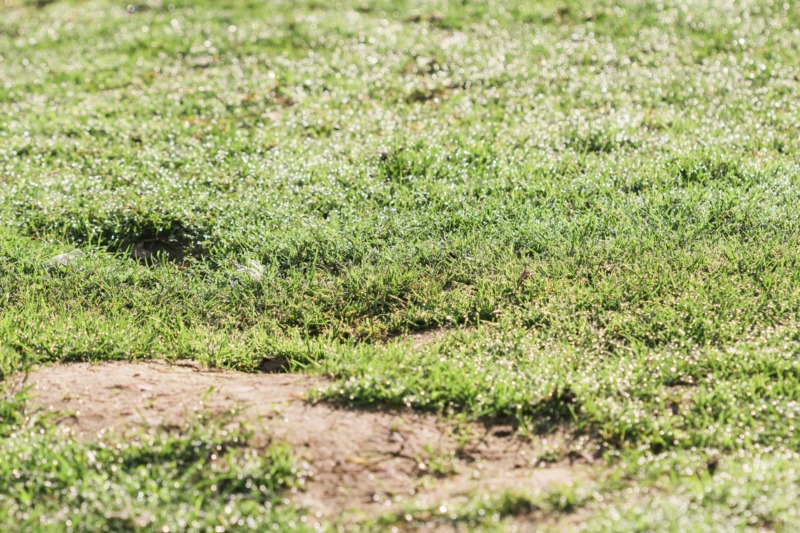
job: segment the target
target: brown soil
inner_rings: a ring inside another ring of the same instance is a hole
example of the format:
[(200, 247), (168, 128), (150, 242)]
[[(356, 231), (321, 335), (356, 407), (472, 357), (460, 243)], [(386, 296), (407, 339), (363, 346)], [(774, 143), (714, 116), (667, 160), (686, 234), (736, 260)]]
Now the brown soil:
[(390, 337), (386, 339), (386, 343), (400, 341), (405, 341), (409, 342), (414, 350), (418, 350), (445, 338), (448, 334), (452, 334), (456, 330), (452, 330), (445, 328), (439, 328), (435, 329), (425, 330)]
[(309, 473), (304, 491), (296, 493), (296, 500), (320, 516), (349, 520), (363, 516), (374, 516), (397, 509), (400, 503), (413, 503), (429, 506), (453, 505), (471, 495), (507, 489), (541, 489), (586, 478), (590, 472), (584, 462), (538, 464), (545, 447), (564, 443), (556, 436), (549, 440), (515, 437), (509, 428), (449, 424), (437, 417), (406, 412), (350, 410), (304, 400), (307, 391), (326, 385), (321, 378), (292, 374), (247, 374), (202, 369), (194, 363), (170, 364), (158, 362), (134, 363), (119, 362), (96, 364), (82, 363), (35, 368), (27, 377), (27, 384), (32, 386), (29, 408), (72, 413), (57, 422), (72, 428), (80, 438), (91, 438), (108, 429), (123, 432), (141, 427), (180, 426), (200, 411), (218, 414), (241, 408), (237, 417), (250, 422), (257, 431), (256, 440), (277, 439), (291, 445)]

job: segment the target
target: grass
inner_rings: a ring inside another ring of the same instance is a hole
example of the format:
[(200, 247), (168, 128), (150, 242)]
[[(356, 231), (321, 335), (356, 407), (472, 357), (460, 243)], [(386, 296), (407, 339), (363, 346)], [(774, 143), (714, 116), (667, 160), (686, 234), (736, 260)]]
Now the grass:
[[(571, 430), (621, 478), (598, 488), (603, 497), (586, 503), (584, 527), (615, 530), (745, 528), (798, 529), (796, 478), (789, 466), (800, 450), (796, 426), (800, 411), (800, 214), (800, 148), (796, 137), (800, 8), (764, 0), (742, 3), (611, 1), (475, 2), (268, 2), (148, 2), (129, 14), (123, 5), (99, 1), (5, 2), (0, 6), (0, 374), (7, 376), (41, 362), (188, 357), (216, 367), (255, 371), (269, 358), (286, 358), (289, 369), (323, 373), (338, 381), (324, 396), (344, 401), (514, 420), (525, 432)], [(399, 334), (441, 328), (456, 332), (420, 350), (384, 341)], [(42, 450), (50, 437), (10, 437), (6, 450)], [(673, 464), (705, 464), (712, 456), (721, 466), (701, 479)], [(54, 494), (26, 513), (47, 515), (60, 504)], [(53, 257), (77, 249), (83, 252), (60, 262)], [(23, 498), (5, 486), (6, 503)], [(167, 475), (183, 476), (189, 467), (180, 464)], [(8, 454), (9, 469), (24, 460)]]
[[(538, 520), (562, 513), (569, 513), (582, 506), (590, 496), (586, 490), (578, 490), (573, 487), (559, 487), (548, 491), (524, 493), (505, 491), (489, 497), (477, 497), (462, 505), (454, 508), (441, 505), (433, 508), (415, 507), (402, 510), (398, 513), (384, 516), (370, 525), (377, 529), (393, 527), (402, 524), (406, 527), (424, 527), (433, 524), (443, 527), (447, 525), (463, 529), (481, 531), (505, 531), (515, 526), (513, 521), (515, 517), (537, 515)], [(557, 524), (546, 524), (552, 528)]]
[(268, 529), (303, 530), (305, 519), (281, 499), (286, 490), (298, 484), (290, 450), (277, 444), (259, 451), (248, 447), (251, 437), (244, 427), (227, 427), (224, 420), (214, 420), (201, 416), (174, 430), (131, 435), (104, 434), (97, 442), (85, 442), (61, 431), (48, 420), (21, 419), (25, 400), (18, 395), (7, 397), (2, 405), (1, 431), (3, 439), (0, 491), (0, 523), (5, 530), (32, 531), (161, 531), (244, 530), (263, 531)]

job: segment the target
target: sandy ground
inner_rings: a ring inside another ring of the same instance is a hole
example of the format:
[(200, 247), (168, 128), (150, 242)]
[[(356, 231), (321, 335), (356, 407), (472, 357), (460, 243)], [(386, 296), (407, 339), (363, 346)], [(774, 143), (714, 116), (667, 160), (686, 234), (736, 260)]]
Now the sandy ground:
[[(454, 425), (434, 416), (407, 412), (345, 409), (323, 403), (310, 403), (305, 400), (307, 391), (326, 385), (320, 378), (294, 374), (250, 374), (202, 369), (194, 363), (117, 362), (96, 364), (82, 363), (34, 368), (24, 380), (31, 388), (31, 410), (66, 412), (57, 422), (72, 429), (79, 438), (91, 439), (110, 429), (122, 433), (142, 428), (179, 427), (202, 411), (215, 416), (235, 409), (235, 419), (248, 422), (256, 431), (256, 442), (283, 441), (292, 446), (307, 474), (305, 489), (294, 494), (296, 502), (308, 508), (312, 514), (332, 520), (374, 516), (396, 510), (403, 503), (445, 506), (478, 494), (506, 489), (532, 490), (583, 480), (589, 475), (588, 465), (582, 461), (573, 464), (562, 462), (542, 464), (538, 459), (546, 446), (557, 444), (560, 437), (526, 438), (515, 436), (508, 426)], [(443, 464), (444, 475), (436, 473), (435, 463)]]

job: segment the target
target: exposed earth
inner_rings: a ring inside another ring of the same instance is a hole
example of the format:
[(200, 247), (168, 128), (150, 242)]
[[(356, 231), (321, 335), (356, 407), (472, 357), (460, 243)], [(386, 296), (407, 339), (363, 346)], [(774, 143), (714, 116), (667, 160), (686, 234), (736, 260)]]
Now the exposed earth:
[(230, 416), (230, 423), (246, 422), (255, 430), (255, 446), (281, 441), (290, 444), (302, 462), (304, 490), (295, 492), (294, 500), (319, 518), (344, 520), (377, 516), (409, 503), (424, 507), (439, 506), (440, 510), (478, 494), (510, 489), (536, 490), (586, 479), (590, 474), (586, 457), (576, 461), (542, 459), (558, 440), (563, 443), (563, 436), (525, 437), (515, 434), (509, 426), (483, 426), (472, 423), (456, 424), (432, 415), (384, 410), (342, 409), (330, 404), (306, 401), (308, 392), (328, 385), (323, 379), (300, 374), (251, 374), (203, 369), (193, 362), (146, 362), (78, 363), (36, 367), (24, 378), (18, 379), (17, 387), (30, 386), (31, 413), (70, 413), (56, 422), (71, 429), (81, 439), (103, 438), (109, 430), (116, 433), (182, 426), (202, 413), (213, 418)]

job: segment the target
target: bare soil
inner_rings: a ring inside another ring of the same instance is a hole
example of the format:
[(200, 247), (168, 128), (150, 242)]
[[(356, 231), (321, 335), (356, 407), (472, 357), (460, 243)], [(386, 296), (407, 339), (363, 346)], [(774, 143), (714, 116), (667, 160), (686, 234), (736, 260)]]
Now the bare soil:
[(235, 418), (252, 424), (258, 441), (286, 441), (305, 464), (305, 490), (296, 492), (294, 499), (320, 517), (348, 520), (396, 511), (401, 503), (443, 506), (452, 505), (469, 496), (506, 489), (535, 490), (586, 479), (590, 470), (584, 461), (545, 463), (539, 460), (547, 447), (558, 447), (564, 437), (554, 436), (549, 440), (517, 437), (508, 427), (449, 423), (437, 417), (409, 412), (346, 409), (323, 403), (310, 403), (305, 400), (307, 391), (327, 385), (321, 378), (295, 374), (250, 374), (202, 369), (194, 363), (115, 362), (95, 364), (83, 363), (38, 367), (29, 373), (25, 383), (32, 386), (29, 408), (43, 412), (67, 412), (57, 422), (72, 429), (79, 438), (91, 439), (111, 429), (122, 433), (143, 428), (179, 427), (202, 411), (212, 415), (238, 410)]

